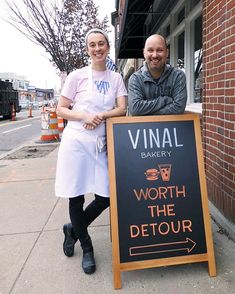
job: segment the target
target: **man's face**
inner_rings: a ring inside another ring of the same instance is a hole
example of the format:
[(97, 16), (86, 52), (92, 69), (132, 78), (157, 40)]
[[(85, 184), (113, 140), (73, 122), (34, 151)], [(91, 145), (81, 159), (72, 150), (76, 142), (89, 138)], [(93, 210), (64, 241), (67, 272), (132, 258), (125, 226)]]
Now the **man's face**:
[(154, 36), (149, 37), (146, 41), (143, 53), (144, 53), (144, 57), (147, 63), (149, 69), (152, 75), (156, 77), (160, 76), (161, 74), (164, 70), (167, 58), (168, 58), (168, 50), (166, 47), (165, 40), (160, 36), (152, 35)]

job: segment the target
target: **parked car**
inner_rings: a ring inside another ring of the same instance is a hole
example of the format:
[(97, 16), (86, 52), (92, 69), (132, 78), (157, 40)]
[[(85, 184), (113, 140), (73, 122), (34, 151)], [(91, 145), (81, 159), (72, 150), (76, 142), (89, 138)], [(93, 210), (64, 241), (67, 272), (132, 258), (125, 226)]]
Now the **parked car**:
[(19, 100), (19, 104), (21, 107), (21, 109), (28, 109), (29, 105), (29, 100), (25, 99), (21, 99), (23, 100)]
[(38, 109), (39, 107), (39, 102), (37, 101), (33, 101), (32, 104), (32, 108), (34, 109)]
[(41, 107), (44, 105), (43, 101), (39, 101), (38, 103), (40, 108)]

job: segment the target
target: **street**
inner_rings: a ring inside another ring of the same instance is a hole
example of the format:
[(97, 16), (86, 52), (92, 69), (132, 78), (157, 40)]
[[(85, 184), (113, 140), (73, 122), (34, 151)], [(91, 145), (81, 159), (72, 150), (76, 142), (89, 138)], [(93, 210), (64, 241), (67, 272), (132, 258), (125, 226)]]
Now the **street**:
[(5, 120), (1, 119), (0, 122), (0, 156), (2, 156), (6, 153), (9, 152), (25, 143), (26, 142), (35, 138), (35, 140), (40, 139), (41, 121), (41, 108), (32, 112), (33, 117), (28, 117), (29, 114), (27, 110), (22, 111), (16, 115), (16, 121)]

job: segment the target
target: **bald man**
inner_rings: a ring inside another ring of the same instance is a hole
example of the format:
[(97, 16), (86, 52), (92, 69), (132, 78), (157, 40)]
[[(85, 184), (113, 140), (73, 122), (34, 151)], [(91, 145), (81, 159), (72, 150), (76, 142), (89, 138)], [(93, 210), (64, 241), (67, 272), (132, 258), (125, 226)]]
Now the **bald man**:
[(128, 84), (128, 91), (129, 113), (134, 116), (143, 115), (159, 115), (180, 114), (184, 113), (187, 99), (186, 82), (185, 74), (182, 70), (177, 69), (166, 63), (169, 52), (166, 44), (166, 40), (161, 35), (155, 34), (147, 38), (143, 52), (144, 58), (145, 60), (143, 66), (130, 77)]

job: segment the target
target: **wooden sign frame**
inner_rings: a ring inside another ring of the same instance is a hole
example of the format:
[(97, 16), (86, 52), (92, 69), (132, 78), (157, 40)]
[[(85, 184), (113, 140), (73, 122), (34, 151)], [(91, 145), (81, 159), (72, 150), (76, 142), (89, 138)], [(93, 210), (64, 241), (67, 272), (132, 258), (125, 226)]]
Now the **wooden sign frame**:
[[(213, 243), (209, 212), (208, 203), (208, 199), (204, 166), (200, 125), (200, 119), (198, 114), (185, 114), (181, 115), (155, 116), (133, 117), (118, 117), (107, 119), (107, 135), (108, 157), (110, 184), (110, 206), (111, 226), (112, 248), (112, 263), (114, 282), (114, 288), (119, 290), (122, 286), (121, 281), (121, 272), (125, 271), (172, 265), (201, 262), (208, 262), (209, 275), (212, 277), (216, 276), (216, 268)], [(206, 245), (206, 253), (200, 254), (194, 254), (188, 255), (146, 260), (126, 262), (120, 262), (120, 256), (119, 233), (117, 198), (116, 173), (115, 160), (114, 129), (115, 125), (157, 122), (182, 122), (184, 121), (192, 121), (194, 128), (198, 170), (201, 196), (201, 200), (203, 216), (202, 216), (204, 224)]]

